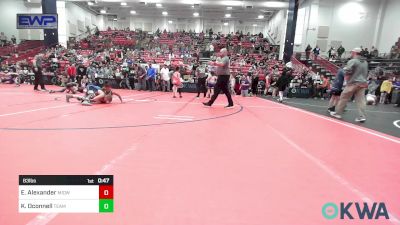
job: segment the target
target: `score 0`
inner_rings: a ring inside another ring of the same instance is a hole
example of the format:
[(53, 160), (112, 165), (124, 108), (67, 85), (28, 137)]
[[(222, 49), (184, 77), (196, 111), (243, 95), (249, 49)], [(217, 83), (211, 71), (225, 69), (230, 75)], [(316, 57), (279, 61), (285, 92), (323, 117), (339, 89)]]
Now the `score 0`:
[(111, 185), (99, 185), (99, 212), (102, 213), (113, 212), (114, 210), (113, 191), (113, 186)]

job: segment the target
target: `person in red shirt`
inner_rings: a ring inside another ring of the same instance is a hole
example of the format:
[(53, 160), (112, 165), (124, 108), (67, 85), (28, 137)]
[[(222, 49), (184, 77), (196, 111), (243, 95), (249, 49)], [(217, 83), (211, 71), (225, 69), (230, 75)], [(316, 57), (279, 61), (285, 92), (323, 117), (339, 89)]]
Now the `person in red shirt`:
[(77, 68), (76, 70), (75, 64), (72, 64), (67, 68), (68, 82), (76, 82)]

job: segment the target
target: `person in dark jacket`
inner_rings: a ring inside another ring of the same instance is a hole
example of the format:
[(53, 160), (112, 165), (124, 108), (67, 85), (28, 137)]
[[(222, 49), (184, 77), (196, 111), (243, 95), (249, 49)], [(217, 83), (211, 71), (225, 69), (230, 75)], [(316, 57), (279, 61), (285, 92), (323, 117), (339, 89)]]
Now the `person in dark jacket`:
[(337, 51), (338, 52), (338, 56), (340, 60), (341, 59), (344, 52), (345, 52), (345, 49), (341, 44)]
[(284, 69), (281, 76), (278, 79), (276, 83), (276, 87), (278, 88), (279, 93), (279, 97), (278, 101), (281, 102), (283, 102), (283, 93), (290, 82), (290, 81), (292, 70), (291, 68), (284, 68)]
[(306, 59), (310, 59), (310, 55), (312, 50), (312, 47), (308, 44), (305, 50), (306, 55)]
[(320, 54), (320, 49), (318, 45), (313, 49), (313, 52), (316, 57), (317, 56)]
[(38, 87), (39, 85), (41, 86), (41, 90), (43, 91), (47, 91), (45, 87), (43, 79), (43, 75), (42, 68), (40, 67), (35, 67), (33, 73), (34, 71), (34, 78), (35, 76), (34, 85), (34, 89), (35, 91), (39, 91)]
[(333, 84), (330, 91), (331, 98), (328, 106), (328, 111), (331, 112), (335, 112), (335, 108), (339, 101), (343, 86), (345, 73), (343, 69), (339, 69), (336, 76)]

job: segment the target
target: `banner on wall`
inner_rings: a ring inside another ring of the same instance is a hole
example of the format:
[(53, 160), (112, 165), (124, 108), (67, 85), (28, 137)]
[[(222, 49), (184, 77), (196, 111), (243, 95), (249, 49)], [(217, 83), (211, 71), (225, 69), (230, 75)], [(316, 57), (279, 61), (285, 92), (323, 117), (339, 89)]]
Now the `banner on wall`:
[(58, 15), (56, 14), (17, 14), (17, 29), (58, 29)]

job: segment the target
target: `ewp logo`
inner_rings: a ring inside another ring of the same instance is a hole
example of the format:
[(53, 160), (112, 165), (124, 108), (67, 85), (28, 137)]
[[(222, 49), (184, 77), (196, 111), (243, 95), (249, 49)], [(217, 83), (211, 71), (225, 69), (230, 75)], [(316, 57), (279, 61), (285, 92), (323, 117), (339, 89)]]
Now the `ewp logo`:
[(58, 19), (57, 14), (17, 14), (17, 29), (57, 29), (58, 21)]
[[(340, 209), (336, 203), (329, 202), (323, 205), (322, 210), (322, 214), (326, 219), (331, 220), (337, 218), (340, 214), (340, 219), (348, 219), (353, 220), (355, 215), (359, 217), (355, 219), (360, 219), (362, 220), (366, 218), (370, 220), (374, 219), (376, 220), (382, 218), (389, 219), (389, 215), (387, 211), (386, 207), (384, 203), (378, 203), (374, 202), (371, 207), (365, 202), (361, 204), (356, 202), (356, 203), (351, 202), (349, 203), (340, 203)], [(355, 207), (356, 210), (350, 210)]]

